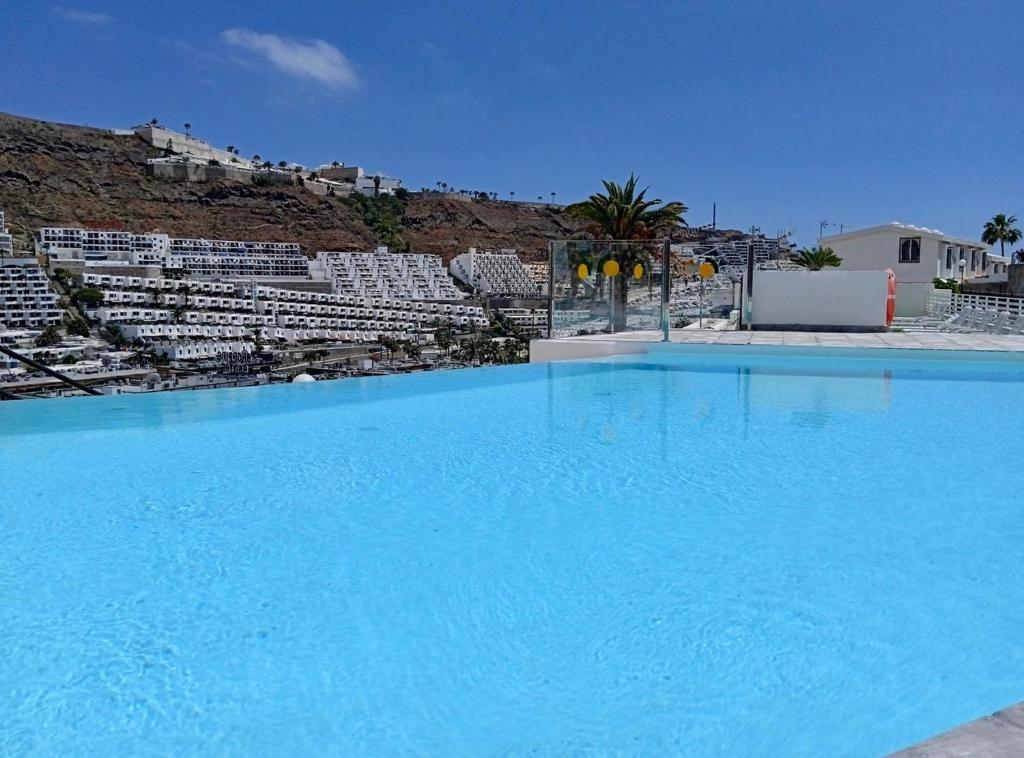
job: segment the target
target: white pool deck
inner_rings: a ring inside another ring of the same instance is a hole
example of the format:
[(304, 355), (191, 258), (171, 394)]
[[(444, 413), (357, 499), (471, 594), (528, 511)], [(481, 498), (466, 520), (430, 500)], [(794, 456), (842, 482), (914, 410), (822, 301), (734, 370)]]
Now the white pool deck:
[[(969, 351), (979, 359), (1009, 357), (1006, 353), (1017, 354), (1024, 360), (1024, 335), (996, 335), (980, 333), (912, 332), (853, 333), (772, 331), (722, 331), (672, 330), (669, 335), (671, 344), (738, 346), (747, 345), (819, 348), (880, 349), (933, 351)], [(1024, 701), (991, 715), (970, 722), (893, 754), (891, 758), (1018, 758), (1024, 755)], [(532, 362), (580, 359), (646, 352), (653, 343), (662, 343), (662, 333), (655, 330), (614, 334), (602, 334), (533, 341), (530, 350)]]
[[(1024, 335), (998, 335), (979, 333), (917, 332), (884, 332), (862, 333), (829, 332), (670, 330), (670, 343), (696, 345), (745, 345), (805, 347), (972, 351), (995, 353), (1024, 353)], [(531, 346), (531, 362), (538, 362), (587, 358), (646, 352), (650, 344), (662, 342), (662, 333), (657, 331), (639, 331), (614, 334), (601, 334), (532, 341)]]

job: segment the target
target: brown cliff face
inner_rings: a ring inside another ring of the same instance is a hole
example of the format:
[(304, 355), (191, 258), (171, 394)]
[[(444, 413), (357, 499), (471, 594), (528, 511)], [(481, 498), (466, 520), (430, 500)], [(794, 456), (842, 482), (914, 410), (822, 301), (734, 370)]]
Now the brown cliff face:
[[(379, 240), (365, 223), (359, 210), (341, 198), (317, 196), (301, 187), (261, 186), (231, 182), (185, 183), (152, 178), (145, 170), (146, 160), (160, 153), (136, 136), (116, 136), (105, 130), (46, 122), (0, 113), (0, 210), (6, 211), (8, 225), (22, 246), (30, 248), (32, 232), (42, 225), (68, 225), (146, 231), (159, 230), (175, 236), (299, 242), (308, 254), (330, 249), (371, 249)], [(410, 194), (398, 231), (413, 251), (440, 254), (447, 260), (471, 246), (482, 248), (516, 248), (531, 260), (544, 258), (547, 240), (567, 237), (579, 227), (559, 209), (495, 201), (463, 201), (432, 194)]]

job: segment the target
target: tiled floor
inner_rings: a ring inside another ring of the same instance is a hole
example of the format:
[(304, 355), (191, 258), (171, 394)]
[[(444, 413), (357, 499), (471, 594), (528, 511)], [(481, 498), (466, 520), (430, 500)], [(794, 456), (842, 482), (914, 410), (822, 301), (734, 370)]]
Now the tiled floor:
[(1018, 758), (1024, 754), (1024, 702), (971, 722), (906, 749), (893, 754), (889, 758)]
[[(672, 330), (669, 337), (672, 343), (688, 344), (763, 345), (849, 347), (912, 349), (1024, 352), (1024, 335), (996, 335), (980, 333), (905, 332), (851, 333), (826, 332), (721, 331)], [(661, 332), (643, 331), (611, 335), (605, 334), (576, 337), (572, 339), (661, 341)]]

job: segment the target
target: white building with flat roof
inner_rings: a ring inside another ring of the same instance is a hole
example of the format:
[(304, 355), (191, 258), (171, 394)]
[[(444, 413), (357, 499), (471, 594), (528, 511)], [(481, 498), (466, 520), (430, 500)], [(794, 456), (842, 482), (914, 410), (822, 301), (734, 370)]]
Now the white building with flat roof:
[(44, 227), (37, 230), (34, 240), (36, 254), (45, 255), (54, 260), (81, 260), (89, 262), (119, 262), (134, 265), (161, 265), (167, 253), (170, 239), (167, 234), (157, 233), (136, 234), (130, 231), (116, 230), (87, 229), (79, 227)]
[(954, 237), (939, 230), (896, 222), (823, 237), (820, 245), (831, 248), (842, 260), (841, 270), (893, 270), (897, 280), (896, 314), (900, 316), (923, 315), (934, 278), (972, 279), (1005, 273), (1006, 260), (990, 254), (987, 246), (982, 242)]
[(35, 233), (35, 247), (37, 254), (49, 256), (53, 260), (78, 260), (95, 263), (121, 263), (137, 266), (159, 266), (182, 270), (191, 276), (204, 277), (266, 277), (309, 278), (309, 262), (298, 243), (177, 238), (158, 232), (138, 234), (130, 231), (86, 229), (79, 227), (43, 227)]

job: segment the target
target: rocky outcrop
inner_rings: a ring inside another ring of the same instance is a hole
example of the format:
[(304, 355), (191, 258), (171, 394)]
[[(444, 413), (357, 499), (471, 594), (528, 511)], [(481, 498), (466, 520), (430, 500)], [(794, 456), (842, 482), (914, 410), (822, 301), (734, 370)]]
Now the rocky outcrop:
[[(259, 186), (230, 180), (195, 183), (162, 179), (146, 172), (147, 160), (160, 154), (136, 135), (116, 135), (106, 130), (53, 123), (0, 114), (0, 208), (6, 211), (8, 224), (22, 246), (30, 246), (32, 231), (43, 225), (79, 225), (148, 231), (157, 229), (178, 236), (299, 242), (309, 254), (326, 249), (366, 249), (378, 243), (377, 235), (367, 226), (359, 209), (343, 198), (316, 195), (299, 186)], [(483, 248), (516, 248), (532, 259), (545, 256), (547, 240), (566, 237), (578, 227), (560, 209), (498, 201), (457, 200), (432, 193), (410, 195), (399, 223), (399, 233), (414, 251), (441, 254), (446, 260), (472, 246)]]

